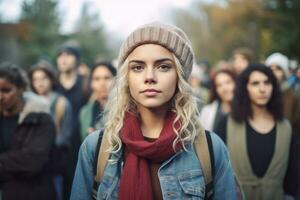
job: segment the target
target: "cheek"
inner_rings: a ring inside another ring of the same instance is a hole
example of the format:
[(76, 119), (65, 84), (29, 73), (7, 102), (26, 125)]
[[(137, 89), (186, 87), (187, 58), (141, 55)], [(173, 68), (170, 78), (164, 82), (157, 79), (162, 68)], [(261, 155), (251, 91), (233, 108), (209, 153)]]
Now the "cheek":
[(105, 84), (107, 90), (110, 90), (112, 87), (113, 81), (111, 80), (107, 80)]
[(171, 98), (174, 94), (176, 90), (177, 86), (177, 79), (178, 79), (176, 74), (173, 74), (173, 76), (171, 76), (165, 79), (161, 79), (165, 81), (163, 83), (165, 87), (165, 91), (168, 91), (168, 96), (171, 96)]
[(142, 84), (142, 77), (137, 75), (137, 76), (130, 73), (128, 75), (128, 85), (129, 91), (132, 97), (133, 96), (138, 92), (138, 85)]
[(8, 94), (5, 96), (6, 102), (8, 106), (9, 107), (13, 106), (15, 104), (17, 100), (17, 93), (12, 93)]

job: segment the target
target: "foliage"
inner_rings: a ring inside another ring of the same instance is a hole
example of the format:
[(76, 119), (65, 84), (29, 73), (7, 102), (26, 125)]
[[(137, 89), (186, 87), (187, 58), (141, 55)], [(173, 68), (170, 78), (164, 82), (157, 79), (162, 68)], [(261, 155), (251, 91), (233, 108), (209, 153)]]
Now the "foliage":
[(73, 39), (79, 43), (80, 45), (81, 52), (83, 59), (82, 61), (90, 65), (95, 62), (95, 60), (99, 59), (108, 60), (112, 60), (114, 55), (113, 55), (112, 51), (109, 47), (107, 40), (108, 36), (106, 35), (104, 27), (103, 27), (98, 14), (88, 13), (88, 4), (84, 4), (82, 8), (80, 19), (77, 26), (75, 33), (69, 36), (70, 39)]
[(20, 54), (21, 66), (26, 68), (33, 64), (41, 57), (50, 60), (54, 57), (56, 50), (57, 46), (60, 42), (59, 27), (59, 18), (56, 9), (57, 2), (53, 0), (35, 0), (31, 1), (24, 1), (22, 7), (22, 11), (21, 15), (20, 22), (29, 25), (29, 30), (26, 37), (19, 40), (20, 48)]
[(204, 58), (216, 63), (218, 60), (230, 58), (233, 50), (239, 47), (250, 47), (255, 53), (258, 60), (263, 60), (269, 54), (274, 51), (279, 51), (285, 53), (290, 56), (300, 58), (300, 44), (295, 41), (299, 41), (299, 33), (300, 29), (298, 25), (300, 10), (299, 1), (295, 0), (230, 0), (224, 1), (220, 4), (215, 3), (211, 4), (204, 3), (200, 1), (195, 2), (193, 6), (193, 10), (186, 11), (182, 10), (176, 10), (174, 17), (176, 24), (184, 29), (191, 38), (195, 49), (197, 58)]

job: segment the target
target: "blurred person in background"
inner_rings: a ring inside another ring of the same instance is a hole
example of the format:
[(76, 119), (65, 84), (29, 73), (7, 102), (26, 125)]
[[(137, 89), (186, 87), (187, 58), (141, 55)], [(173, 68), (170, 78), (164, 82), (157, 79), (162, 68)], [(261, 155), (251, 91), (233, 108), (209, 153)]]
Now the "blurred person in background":
[(284, 118), (282, 107), (282, 98), (280, 89), (275, 76), (269, 68), (261, 64), (252, 64), (240, 74), (237, 80), (230, 116), (219, 124), (225, 124), (225, 128), (224, 137), (226, 141), (235, 173), (242, 186), (246, 199), (265, 200), (275, 200), (292, 199), (296, 195), (298, 182), (297, 153), (296, 139), (292, 132), (290, 124), (288, 120)]
[(10, 64), (4, 64), (0, 66), (0, 158), (0, 199), (5, 200), (15, 200), (19, 199), (38, 200), (55, 200), (56, 196), (51, 174), (49, 170), (52, 164), (50, 157), (52, 148), (54, 144), (55, 134), (55, 125), (52, 118), (48, 113), (49, 110), (46, 104), (32, 93), (26, 93), (27, 82), (24, 78), (23, 73), (19, 68)]
[(254, 62), (254, 54), (252, 50), (246, 47), (242, 47), (238, 48), (233, 51), (232, 60), (232, 66), (234, 71), (236, 75), (238, 75), (247, 68), (250, 63)]
[(81, 107), (89, 100), (89, 95), (88, 78), (78, 74), (78, 66), (80, 62), (80, 54), (78, 49), (74, 47), (70, 46), (63, 46), (58, 52), (56, 59), (58, 69), (59, 73), (59, 83), (56, 89), (56, 91), (60, 93), (66, 97), (69, 101), (71, 103), (73, 115), (72, 127), (69, 127), (72, 129), (71, 140), (71, 149), (70, 153), (71, 161), (69, 162), (68, 171), (67, 187), (65, 196), (67, 196), (66, 199), (68, 199), (69, 194), (71, 187), (72, 180), (74, 175), (77, 159), (78, 151), (81, 143), (80, 130), (79, 114)]
[(235, 85), (235, 74), (231, 70), (225, 69), (216, 70), (212, 76), (211, 82), (209, 104), (203, 107), (200, 113), (200, 120), (205, 129), (216, 132), (216, 127), (220, 120), (226, 116), (226, 114), (230, 112), (230, 106), (233, 96)]
[(90, 85), (92, 92), (91, 98), (89, 102), (84, 106), (82, 108), (80, 112), (81, 139), (83, 141), (85, 137), (89, 134), (93, 132), (97, 129), (103, 128), (101, 124), (102, 113), (108, 97), (109, 93), (112, 88), (114, 81), (114, 77), (116, 76), (117, 72), (116, 68), (109, 62), (97, 62), (94, 66), (91, 71), (90, 80)]
[(78, 74), (83, 77), (87, 77), (87, 79), (90, 75), (91, 70), (90, 69), (88, 65), (86, 63), (82, 62), (78, 65)]
[(55, 141), (54, 162), (53, 170), (54, 176), (54, 181), (59, 200), (63, 200), (64, 180), (65, 175), (66, 177), (67, 164), (70, 159), (69, 157), (70, 140), (72, 132), (72, 109), (70, 104), (68, 100), (62, 95), (54, 91), (55, 86), (57, 85), (57, 81), (55, 72), (53, 67), (48, 61), (41, 60), (36, 64), (32, 67), (29, 73), (30, 83), (32, 90), (38, 95), (44, 98), (50, 107), (50, 113), (54, 120), (56, 128), (56, 137)]
[(289, 62), (288, 57), (280, 53), (273, 53), (267, 58), (265, 62), (267, 66), (271, 68), (279, 84), (281, 90), (283, 94), (283, 109), (284, 115), (290, 122), (292, 126), (293, 132), (294, 133), (300, 138), (300, 102), (295, 93), (289, 86), (287, 80), (289, 76)]
[(189, 83), (191, 86), (193, 90), (193, 92), (199, 99), (200, 97), (200, 105), (202, 104), (206, 104), (208, 101), (209, 93), (207, 88), (202, 86), (203, 70), (202, 70), (199, 68), (201, 67), (196, 64), (194, 64), (192, 70), (191, 74), (189, 78)]

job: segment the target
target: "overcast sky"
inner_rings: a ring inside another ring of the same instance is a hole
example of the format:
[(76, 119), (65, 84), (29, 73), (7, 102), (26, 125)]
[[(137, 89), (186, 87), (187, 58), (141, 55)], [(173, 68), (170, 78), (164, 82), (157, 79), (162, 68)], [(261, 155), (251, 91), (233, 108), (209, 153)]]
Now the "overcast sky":
[[(184, 9), (188, 8), (193, 0), (59, 0), (59, 10), (63, 17), (62, 26), (62, 32), (67, 33), (72, 31), (80, 14), (81, 8), (84, 2), (88, 2), (90, 6), (90, 11), (94, 13), (99, 12), (101, 20), (104, 24), (108, 32), (114, 32), (120, 35), (126, 35), (138, 26), (151, 21), (163, 21), (169, 23), (171, 22), (170, 15), (170, 11), (174, 8), (179, 8)], [(3, 19), (8, 22), (12, 22), (17, 21), (20, 13), (22, 0), (0, 0), (0, 12)]]

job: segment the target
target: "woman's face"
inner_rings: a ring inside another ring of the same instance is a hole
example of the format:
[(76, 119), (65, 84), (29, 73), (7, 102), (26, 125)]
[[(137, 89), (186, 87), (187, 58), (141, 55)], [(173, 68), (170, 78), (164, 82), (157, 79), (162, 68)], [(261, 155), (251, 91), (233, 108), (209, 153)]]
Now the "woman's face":
[(33, 72), (32, 77), (32, 83), (33, 87), (37, 93), (37, 94), (42, 95), (46, 95), (50, 92), (52, 87), (50, 78), (47, 75), (44, 71), (40, 70), (37, 70)]
[(94, 71), (92, 75), (91, 86), (93, 92), (98, 98), (103, 99), (107, 98), (112, 86), (113, 82), (114, 79), (112, 74), (107, 67), (103, 66), (98, 66)]
[(271, 82), (267, 76), (263, 73), (258, 71), (253, 71), (250, 75), (247, 85), (247, 89), (250, 100), (253, 105), (260, 106), (266, 106), (272, 96), (273, 86)]
[(0, 78), (0, 112), (2, 112), (5, 110), (13, 110), (18, 104), (21, 98), (21, 97), (23, 90), (22, 90), (18, 88), (13, 84), (4, 78)]
[(271, 65), (270, 67), (273, 72), (273, 73), (277, 79), (280, 84), (282, 81), (284, 81), (285, 77), (285, 76), (284, 72), (280, 66), (276, 65)]
[(67, 73), (75, 69), (76, 65), (76, 57), (72, 54), (65, 52), (61, 53), (57, 58), (57, 65), (60, 72), (61, 73)]
[(216, 91), (222, 102), (227, 102), (227, 103), (232, 101), (234, 88), (235, 88), (235, 83), (231, 76), (225, 73), (219, 73), (215, 78)]
[(138, 105), (138, 109), (142, 107), (150, 109), (163, 108), (168, 108), (168, 103), (174, 95), (177, 86), (177, 82), (178, 78), (175, 63), (172, 55), (170, 51), (163, 47), (159, 45), (151, 44), (147, 44), (137, 47), (128, 57), (128, 74), (129, 88), (132, 98), (136, 101)]

